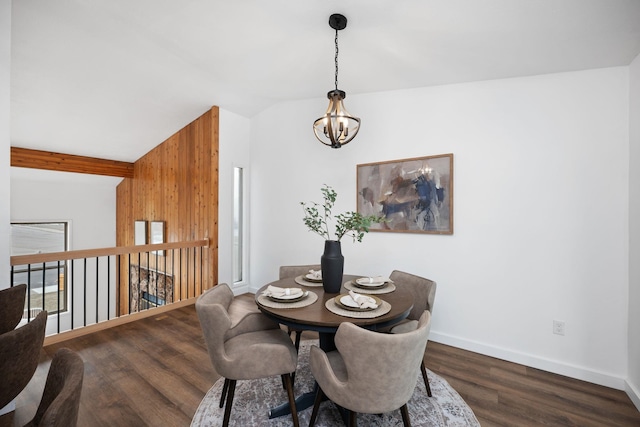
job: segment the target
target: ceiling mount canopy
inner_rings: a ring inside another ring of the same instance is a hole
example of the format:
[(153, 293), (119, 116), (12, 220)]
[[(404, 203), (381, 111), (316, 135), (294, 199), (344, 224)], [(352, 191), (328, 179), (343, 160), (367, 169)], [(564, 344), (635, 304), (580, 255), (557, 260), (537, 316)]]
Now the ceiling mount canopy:
[(360, 124), (360, 118), (353, 116), (344, 108), (343, 101), (346, 97), (346, 93), (338, 88), (338, 31), (347, 27), (347, 18), (340, 14), (332, 14), (329, 19), (329, 26), (335, 30), (335, 89), (328, 92), (329, 105), (324, 115), (314, 121), (314, 133), (317, 139), (322, 143), (333, 148), (339, 148), (348, 143), (355, 137), (359, 130)]

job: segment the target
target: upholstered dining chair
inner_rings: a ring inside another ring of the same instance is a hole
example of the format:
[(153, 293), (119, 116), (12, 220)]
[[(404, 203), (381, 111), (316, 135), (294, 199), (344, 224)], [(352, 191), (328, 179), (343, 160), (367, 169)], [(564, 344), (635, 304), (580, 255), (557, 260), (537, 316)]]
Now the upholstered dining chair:
[[(396, 283), (401, 283), (409, 287), (413, 296), (414, 305), (407, 318), (390, 329), (390, 333), (401, 333), (413, 330), (417, 327), (418, 321), (424, 311), (428, 311), (432, 315), (435, 298), (437, 282), (415, 275), (397, 270), (393, 270), (389, 278)], [(429, 384), (426, 368), (423, 359), (420, 368), (428, 397), (432, 397), (432, 393)]]
[(225, 378), (223, 393), (226, 388), (226, 399), (223, 426), (228, 426), (237, 380), (246, 380), (257, 379), (280, 375), (287, 391), (294, 426), (299, 426), (290, 373), (295, 372), (297, 364), (297, 352), (287, 333), (280, 328), (249, 331), (239, 331), (234, 328), (228, 310), (233, 298), (233, 293), (226, 283), (218, 285), (202, 294), (196, 301), (196, 309), (201, 325), (211, 362), (216, 372)]
[(34, 417), (25, 427), (75, 427), (77, 423), (84, 373), (84, 362), (78, 354), (68, 348), (61, 348), (54, 355), (47, 377), (41, 401)]
[[(227, 309), (228, 314), (231, 321), (231, 326), (228, 335), (230, 337), (243, 333), (264, 330), (275, 329), (279, 329), (280, 325), (276, 322), (268, 318), (261, 313), (256, 304), (247, 304), (235, 298), (233, 298)], [(220, 398), (219, 407), (223, 407), (228, 387), (228, 383), (226, 381)]]
[(6, 289), (0, 290), (0, 334), (3, 334), (12, 330), (18, 325), (23, 316), (27, 285), (25, 284), (21, 284)]
[(380, 414), (400, 409), (404, 426), (410, 426), (407, 404), (415, 389), (417, 378), (416, 371), (422, 359), (428, 338), (431, 317), (429, 312), (425, 310), (418, 323), (418, 327), (412, 331), (398, 334), (386, 334), (364, 329), (346, 321), (340, 325), (335, 336), (336, 351), (326, 353), (317, 346), (311, 346), (310, 359), (311, 371), (319, 386), (317, 392), (309, 426), (314, 426), (319, 407), (325, 395), (337, 405), (350, 411), (349, 426), (356, 427), (356, 413)]
[(0, 335), (0, 408), (4, 407), (18, 395), (30, 381), (38, 365), (40, 353), (43, 345), (47, 320), (47, 312), (43, 311), (29, 323), (18, 328)]
[(279, 279), (282, 279), (290, 277), (295, 277), (309, 273), (310, 270), (321, 270), (321, 264), (311, 264), (309, 265), (300, 265), (280, 266), (279, 271)]
[[(310, 264), (308, 265), (298, 265), (280, 266), (279, 271), (279, 278), (280, 280), (291, 277), (295, 277), (309, 273), (310, 270), (321, 270), (321, 264)], [(301, 336), (302, 331), (289, 328), (288, 329), (289, 334), (295, 333), (295, 347), (298, 351), (300, 342)]]

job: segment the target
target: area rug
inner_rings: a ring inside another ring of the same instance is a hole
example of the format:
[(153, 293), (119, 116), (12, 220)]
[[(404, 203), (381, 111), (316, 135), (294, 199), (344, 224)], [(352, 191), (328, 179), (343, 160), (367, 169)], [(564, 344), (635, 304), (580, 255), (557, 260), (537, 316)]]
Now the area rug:
[[(473, 412), (447, 381), (428, 370), (429, 381), (433, 397), (427, 396), (422, 376), (417, 368), (417, 384), (413, 395), (408, 404), (410, 418), (412, 426), (434, 426), (453, 427), (480, 426)], [(287, 401), (286, 391), (282, 387), (280, 376), (266, 379), (237, 381), (229, 426), (283, 427), (292, 425), (291, 415), (269, 420), (267, 410)], [(222, 425), (224, 409), (219, 408), (219, 401), (224, 381), (221, 377), (206, 394), (195, 413), (191, 427), (216, 427)], [(309, 368), (309, 349), (311, 345), (317, 345), (317, 341), (302, 341), (300, 346), (298, 367), (296, 375), (294, 395), (298, 395), (313, 389), (314, 381)], [(371, 426), (390, 427), (403, 425), (400, 410), (380, 415), (358, 414), (358, 426)], [(327, 401), (321, 404), (315, 426), (319, 427), (338, 426), (344, 425), (337, 409), (332, 403)], [(301, 427), (308, 425), (312, 410), (311, 407), (298, 413)]]

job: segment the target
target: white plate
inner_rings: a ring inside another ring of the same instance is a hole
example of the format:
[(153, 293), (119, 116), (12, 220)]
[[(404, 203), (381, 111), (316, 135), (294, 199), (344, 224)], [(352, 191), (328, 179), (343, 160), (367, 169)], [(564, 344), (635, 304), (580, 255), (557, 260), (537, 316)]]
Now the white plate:
[(314, 282), (322, 282), (322, 276), (318, 277), (311, 274), (307, 274), (303, 277), (309, 281)]
[(380, 287), (384, 286), (387, 282), (385, 281), (369, 282), (369, 278), (360, 278), (355, 281), (359, 286), (366, 287)]
[(355, 308), (360, 308), (359, 304), (355, 302), (351, 296), (349, 295), (345, 295), (340, 298), (340, 303), (345, 306)]
[(273, 295), (269, 296), (271, 298), (275, 300), (280, 300), (284, 301), (298, 299), (302, 298), (307, 295), (308, 295), (308, 291), (304, 292), (303, 293), (300, 289), (300, 292), (296, 292), (290, 295), (283, 295), (277, 296)]
[[(340, 303), (348, 307), (356, 308), (360, 308), (360, 305), (349, 295), (345, 295), (340, 298)], [(375, 303), (376, 303), (375, 299), (368, 297), (365, 298), (369, 298), (370, 302)]]
[(356, 311), (369, 311), (374, 310), (380, 306), (382, 302), (380, 299), (374, 296), (367, 296), (377, 304), (377, 307), (373, 308), (374, 307), (361, 308), (353, 299), (349, 294), (342, 294), (334, 298), (336, 305), (347, 310)]

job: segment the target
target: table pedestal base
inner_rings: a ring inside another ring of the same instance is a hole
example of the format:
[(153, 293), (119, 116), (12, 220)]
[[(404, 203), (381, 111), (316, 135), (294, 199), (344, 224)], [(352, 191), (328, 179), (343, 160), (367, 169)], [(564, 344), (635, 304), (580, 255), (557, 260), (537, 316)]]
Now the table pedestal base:
[[(313, 391), (308, 392), (303, 394), (299, 396), (295, 399), (296, 407), (297, 411), (299, 412), (313, 406), (315, 400), (317, 383)], [(288, 402), (287, 402), (269, 410), (269, 419), (271, 419), (290, 414), (291, 412), (291, 408)]]

